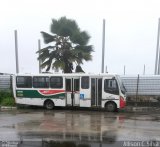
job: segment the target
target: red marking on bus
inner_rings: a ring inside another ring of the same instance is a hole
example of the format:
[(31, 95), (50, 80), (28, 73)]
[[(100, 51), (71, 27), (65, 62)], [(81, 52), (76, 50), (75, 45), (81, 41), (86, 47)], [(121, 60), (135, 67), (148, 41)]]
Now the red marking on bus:
[(124, 108), (126, 106), (126, 102), (123, 97), (120, 97), (120, 108)]
[(40, 93), (45, 95), (49, 95), (56, 94), (64, 92), (64, 90), (39, 90)]

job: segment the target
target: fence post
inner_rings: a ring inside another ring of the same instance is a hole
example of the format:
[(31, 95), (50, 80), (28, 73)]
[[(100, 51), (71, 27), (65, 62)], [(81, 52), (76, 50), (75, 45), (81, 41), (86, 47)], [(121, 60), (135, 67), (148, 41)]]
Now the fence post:
[(139, 84), (139, 73), (137, 79), (137, 83), (136, 96), (136, 107), (137, 105), (138, 94)]
[(10, 75), (10, 89), (12, 96), (14, 95), (13, 92), (13, 81), (12, 83), (13, 79), (12, 81), (13, 75)]

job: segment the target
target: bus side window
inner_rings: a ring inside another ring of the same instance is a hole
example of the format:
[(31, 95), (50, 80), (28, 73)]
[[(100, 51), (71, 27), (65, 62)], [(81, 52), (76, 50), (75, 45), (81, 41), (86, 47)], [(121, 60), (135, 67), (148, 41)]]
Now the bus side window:
[(16, 79), (16, 84), (17, 88), (32, 88), (32, 77), (28, 76), (17, 76)]
[(81, 78), (81, 88), (84, 89), (89, 89), (89, 77), (87, 76), (85, 76)]
[(63, 88), (63, 78), (61, 77), (51, 77), (50, 80), (50, 87), (53, 88)]
[(80, 85), (79, 87), (80, 83), (79, 81), (81, 80), (78, 79), (74, 79), (74, 91), (79, 91), (80, 89)]
[(104, 82), (104, 90), (105, 92), (117, 95), (119, 95), (119, 91), (117, 81), (114, 79), (105, 79)]
[(71, 84), (71, 79), (66, 79), (65, 85), (66, 87), (66, 91), (72, 91)]
[(44, 77), (38, 76), (40, 77), (36, 76), (34, 77), (33, 78), (33, 87), (36, 88), (49, 88), (49, 77)]

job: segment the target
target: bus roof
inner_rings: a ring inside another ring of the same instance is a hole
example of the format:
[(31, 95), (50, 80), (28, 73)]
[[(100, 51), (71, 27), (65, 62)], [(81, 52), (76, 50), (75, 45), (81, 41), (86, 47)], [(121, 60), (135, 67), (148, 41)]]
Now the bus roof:
[(114, 77), (118, 74), (103, 73), (96, 74), (90, 73), (46, 73), (34, 74), (26, 73), (28, 74), (23, 74), (19, 73), (21, 74), (16, 74), (16, 76), (63, 76), (70, 77), (77, 76), (75, 77), (82, 76), (103, 76), (101, 77), (105, 76), (110, 77)]

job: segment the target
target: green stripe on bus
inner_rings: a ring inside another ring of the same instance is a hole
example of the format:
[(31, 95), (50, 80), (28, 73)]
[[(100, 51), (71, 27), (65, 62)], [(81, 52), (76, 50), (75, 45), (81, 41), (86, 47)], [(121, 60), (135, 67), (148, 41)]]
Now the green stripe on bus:
[(43, 95), (38, 92), (38, 90), (16, 90), (16, 95), (17, 97), (30, 98), (58, 98), (62, 99), (65, 98), (65, 93), (61, 93), (53, 95)]

